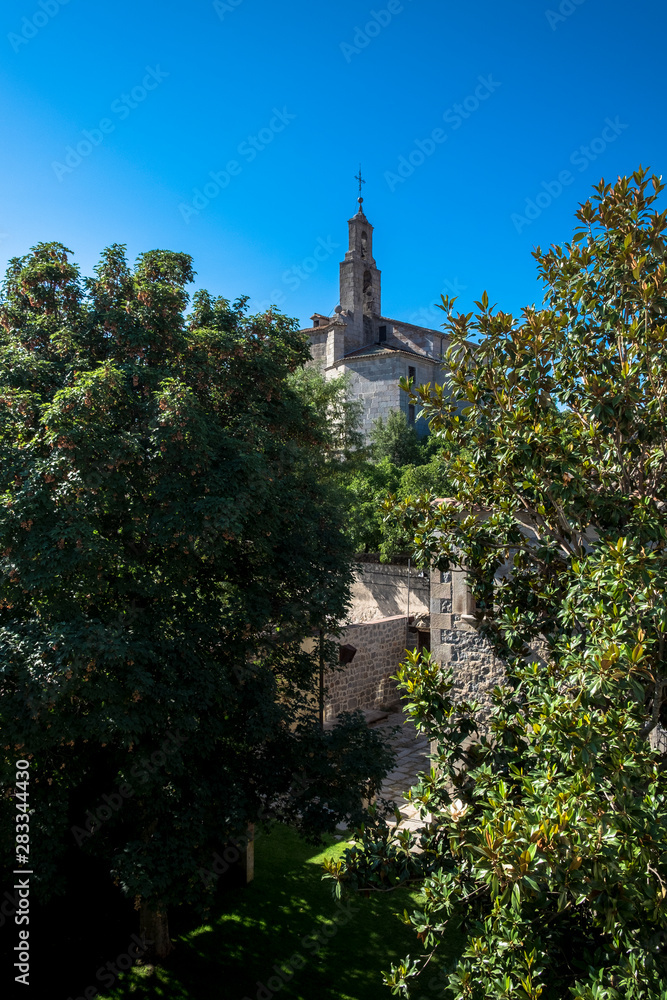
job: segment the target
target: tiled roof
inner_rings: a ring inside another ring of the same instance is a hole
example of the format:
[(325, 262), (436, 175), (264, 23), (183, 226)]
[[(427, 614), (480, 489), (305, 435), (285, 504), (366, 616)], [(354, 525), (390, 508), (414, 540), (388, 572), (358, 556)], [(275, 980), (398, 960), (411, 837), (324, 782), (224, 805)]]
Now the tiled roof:
[(388, 317), (380, 316), (380, 320), (385, 323), (390, 323), (397, 327), (408, 327), (417, 330), (429, 333), (435, 333), (443, 337), (449, 339), (449, 335), (445, 333), (442, 329), (437, 330), (410, 323), (411, 322), (400, 320), (395, 320)]
[(420, 360), (437, 363), (441, 360), (428, 355), (420, 353), (406, 346), (397, 346), (384, 342), (382, 343), (372, 343), (348, 353), (344, 355), (342, 360), (358, 357), (363, 357), (379, 355), (386, 353), (398, 353), (407, 354)]

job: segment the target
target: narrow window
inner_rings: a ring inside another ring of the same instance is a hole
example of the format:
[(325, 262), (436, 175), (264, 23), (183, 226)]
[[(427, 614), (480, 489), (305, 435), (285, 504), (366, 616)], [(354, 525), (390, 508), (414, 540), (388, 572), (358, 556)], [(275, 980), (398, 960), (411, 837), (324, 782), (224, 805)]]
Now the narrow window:
[(414, 425), (415, 421), (415, 404), (408, 404), (408, 421), (410, 425)]
[(386, 342), (387, 338), (387, 329), (386, 325), (381, 325), (379, 329), (378, 341), (381, 343)]
[(416, 377), (416, 368), (409, 365), (408, 372), (408, 380), (414, 384)]

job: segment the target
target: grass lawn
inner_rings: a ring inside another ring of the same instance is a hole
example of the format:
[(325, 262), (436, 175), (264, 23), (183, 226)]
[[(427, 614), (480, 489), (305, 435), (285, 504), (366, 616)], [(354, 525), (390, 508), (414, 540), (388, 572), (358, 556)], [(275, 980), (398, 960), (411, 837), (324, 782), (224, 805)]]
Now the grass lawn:
[[(390, 1000), (391, 992), (382, 982), (381, 971), (409, 953), (418, 955), (421, 947), (413, 932), (398, 919), (406, 907), (411, 912), (419, 896), (404, 890), (368, 898), (352, 897), (350, 910), (345, 899), (341, 904), (349, 919), (336, 925), (331, 920), (341, 912), (332, 895), (330, 880), (323, 881), (321, 865), (324, 856), (339, 856), (346, 842), (332, 843), (322, 851), (306, 844), (291, 829), (279, 828), (257, 839), (255, 849), (255, 881), (248, 887), (229, 890), (221, 896), (214, 921), (176, 935), (176, 948), (164, 967), (151, 972), (138, 966), (124, 975), (111, 991), (100, 995), (100, 1000), (167, 998), (173, 1000), (270, 1000), (275, 994), (284, 1000)], [(300, 966), (289, 981), (279, 980), (273, 967), (286, 964), (294, 954), (301, 957)], [(416, 996), (433, 999), (442, 995), (442, 988), (428, 988), (438, 970), (431, 962), (424, 989)], [(332, 934), (323, 945), (311, 938), (318, 930)], [(452, 942), (452, 956), (458, 942)]]

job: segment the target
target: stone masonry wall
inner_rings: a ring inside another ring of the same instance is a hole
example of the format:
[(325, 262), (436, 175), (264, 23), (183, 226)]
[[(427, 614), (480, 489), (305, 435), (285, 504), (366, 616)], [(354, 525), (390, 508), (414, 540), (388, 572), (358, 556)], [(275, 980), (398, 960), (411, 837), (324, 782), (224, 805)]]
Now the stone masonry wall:
[(407, 619), (405, 615), (397, 615), (373, 621), (349, 625), (343, 631), (339, 640), (341, 645), (349, 644), (357, 648), (353, 661), (339, 670), (328, 671), (325, 680), (327, 692), (325, 703), (325, 719), (332, 719), (342, 711), (352, 711), (358, 708), (380, 708), (398, 700), (395, 684), (390, 680), (404, 656), (406, 645), (406, 633)]
[(322, 368), (326, 364), (327, 356), (327, 331), (320, 332), (312, 332), (310, 335), (310, 348), (312, 359), (306, 366), (309, 367), (314, 366)]
[(472, 612), (471, 600), (463, 571), (444, 572), (433, 571), (431, 575), (431, 648), (434, 659), (444, 665), (451, 665), (453, 672), (454, 688), (453, 695), (460, 700), (475, 700), (481, 703), (483, 715), (487, 714), (491, 706), (490, 691), (502, 682), (504, 671), (502, 662), (497, 659), (488, 641), (482, 638), (475, 627), (466, 619)]
[(357, 567), (352, 588), (351, 621), (360, 622), (408, 613), (408, 579), (410, 592), (409, 599), (409, 611), (411, 615), (429, 614), (429, 602), (430, 582), (428, 576), (420, 577), (418, 568), (413, 567), (409, 572), (407, 565), (370, 561), (371, 557), (357, 557), (365, 559)]
[(351, 373), (350, 396), (363, 402), (362, 429), (367, 440), (376, 420), (381, 417), (386, 420), (390, 412), (401, 407), (401, 394), (398, 384), (399, 378), (407, 373), (407, 367), (401, 363), (402, 359), (385, 356), (351, 359), (344, 366), (338, 369), (335, 374), (347, 371)]
[[(392, 321), (393, 331), (392, 339), (399, 345), (403, 344), (409, 348), (421, 351), (436, 359), (440, 358), (444, 347), (448, 344), (450, 338), (441, 331), (434, 331), (429, 328), (421, 327), (399, 321)], [(439, 382), (443, 380), (439, 370), (435, 376), (431, 375), (431, 379), (436, 377)]]
[[(329, 377), (335, 377), (343, 372), (351, 372), (350, 397), (363, 402), (362, 428), (367, 440), (374, 423), (380, 416), (386, 421), (391, 411), (400, 409), (408, 418), (409, 397), (398, 387), (399, 378), (408, 378), (410, 366), (415, 368), (415, 384), (419, 385), (442, 380), (440, 368), (413, 356), (386, 353), (365, 357), (348, 358), (327, 373)], [(429, 429), (424, 418), (417, 418), (415, 426), (418, 436), (423, 437)], [(416, 403), (416, 415), (421, 407)]]
[[(425, 384), (442, 382), (442, 373), (439, 367), (424, 361), (414, 358), (404, 358), (404, 376), (409, 378), (409, 367), (415, 368), (414, 385), (417, 387)], [(415, 404), (415, 415), (416, 419), (414, 425), (418, 437), (422, 438), (429, 433), (428, 422), (422, 417), (418, 417), (420, 410), (420, 405), (419, 403)], [(400, 396), (400, 407), (408, 421), (409, 413), (410, 399), (406, 393), (401, 391)]]

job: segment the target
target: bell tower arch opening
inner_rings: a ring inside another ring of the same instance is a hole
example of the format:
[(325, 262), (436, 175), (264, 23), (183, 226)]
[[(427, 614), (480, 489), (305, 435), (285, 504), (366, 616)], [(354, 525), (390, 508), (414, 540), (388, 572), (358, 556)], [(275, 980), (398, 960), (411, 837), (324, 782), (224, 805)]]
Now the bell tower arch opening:
[(373, 257), (373, 227), (365, 216), (363, 209), (363, 197), (358, 198), (359, 207), (357, 213), (348, 221), (349, 233), (349, 248), (340, 266), (340, 308), (347, 314), (348, 335), (360, 347), (375, 340), (378, 320), (381, 315), (381, 274)]

